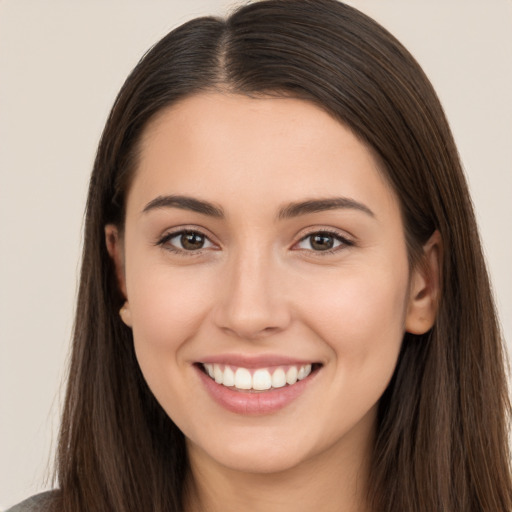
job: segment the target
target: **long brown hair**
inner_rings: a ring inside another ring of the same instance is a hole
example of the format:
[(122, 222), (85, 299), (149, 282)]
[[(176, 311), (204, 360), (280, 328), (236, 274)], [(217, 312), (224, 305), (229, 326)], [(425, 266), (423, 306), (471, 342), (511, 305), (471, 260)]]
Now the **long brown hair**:
[(405, 335), (395, 374), (380, 402), (368, 498), (376, 512), (491, 512), (512, 510), (508, 441), (508, 400), (503, 350), (470, 198), (450, 129), (436, 94), (416, 61), (392, 35), (368, 17), (336, 0), (268, 0), (246, 5), (225, 19), (198, 18), (169, 33), (145, 55), (121, 88), (102, 136), (90, 183), (86, 215), (84, 249), (70, 373), (61, 431), (57, 467), (59, 488), (53, 508), (68, 512), (90, 511), (141, 512), (181, 511), (187, 459), (183, 436), (156, 401), (142, 377), (134, 354), (132, 332), (121, 322), (118, 312), (123, 300), (104, 241), (104, 224), (115, 223), (122, 230), (124, 219), (124, 200), (137, 164), (138, 140), (150, 120), (164, 107), (200, 91), (217, 89), (247, 95), (286, 95), (311, 100), (345, 124), (374, 152), (400, 200), (411, 266), (420, 264), (421, 247), (437, 228), (443, 240), (442, 296), (435, 326), (423, 336)]

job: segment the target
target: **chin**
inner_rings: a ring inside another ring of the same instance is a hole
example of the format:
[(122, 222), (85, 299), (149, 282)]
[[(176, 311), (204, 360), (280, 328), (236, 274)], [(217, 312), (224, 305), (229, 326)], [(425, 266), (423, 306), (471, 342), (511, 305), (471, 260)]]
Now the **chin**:
[(309, 460), (314, 459), (315, 455), (329, 448), (329, 444), (321, 446), (317, 443), (303, 435), (295, 437), (288, 434), (267, 432), (262, 429), (257, 429), (252, 432), (246, 428), (243, 435), (230, 435), (222, 439), (216, 439), (212, 436), (204, 443), (196, 444), (187, 439), (187, 447), (191, 456), (209, 459), (214, 465), (219, 465), (236, 472), (256, 474), (267, 474), (285, 472), (299, 466)]

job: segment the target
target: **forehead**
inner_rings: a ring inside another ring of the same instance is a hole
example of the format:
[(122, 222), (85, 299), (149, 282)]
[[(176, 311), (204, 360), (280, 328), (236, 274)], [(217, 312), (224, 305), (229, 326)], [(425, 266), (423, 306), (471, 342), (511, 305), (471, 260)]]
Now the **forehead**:
[(163, 194), (192, 194), (216, 201), (216, 197), (234, 202), (237, 197), (242, 201), (257, 199), (262, 207), (264, 203), (293, 201), (307, 196), (311, 197), (335, 195), (355, 196), (372, 202), (376, 199), (395, 202), (394, 193), (382, 173), (372, 151), (355, 136), (352, 131), (315, 104), (306, 100), (282, 97), (264, 97), (252, 98), (237, 94), (204, 93), (191, 96), (161, 111), (148, 125), (141, 140), (138, 165), (129, 196), (141, 202)]

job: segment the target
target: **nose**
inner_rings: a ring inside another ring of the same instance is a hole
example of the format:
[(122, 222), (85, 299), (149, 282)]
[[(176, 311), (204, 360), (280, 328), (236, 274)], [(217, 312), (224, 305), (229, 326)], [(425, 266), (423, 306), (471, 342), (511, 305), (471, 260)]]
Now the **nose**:
[(291, 314), (286, 295), (285, 273), (278, 263), (262, 251), (255, 250), (246, 252), (231, 259), (220, 277), (221, 281), (221, 289), (214, 313), (214, 320), (218, 327), (228, 333), (243, 339), (252, 340), (264, 338), (282, 331), (287, 328), (291, 320)]

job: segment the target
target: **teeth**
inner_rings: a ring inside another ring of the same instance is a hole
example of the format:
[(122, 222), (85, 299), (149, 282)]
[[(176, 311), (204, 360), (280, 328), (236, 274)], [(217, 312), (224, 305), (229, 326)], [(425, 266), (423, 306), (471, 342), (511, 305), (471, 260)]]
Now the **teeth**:
[(286, 375), (283, 369), (281, 368), (277, 368), (279, 369), (275, 370), (272, 376), (272, 386), (273, 388), (277, 388), (284, 387), (286, 384)]
[(271, 388), (272, 383), (272, 379), (270, 374), (268, 370), (263, 369), (259, 369), (255, 371), (253, 377), (252, 388), (256, 390), (266, 390)]
[(221, 366), (215, 365), (214, 366), (214, 379), (217, 383), (221, 384), (223, 383), (223, 379), (224, 373), (220, 367)]
[(296, 367), (293, 366), (289, 368), (289, 369), (286, 373), (286, 380), (287, 384), (292, 385), (296, 383), (297, 379), (298, 371)]
[(223, 380), (223, 385), (228, 386), (226, 387), (231, 387), (235, 385), (235, 375), (231, 368), (228, 366), (226, 366), (224, 371)]
[(238, 368), (235, 373), (235, 380), (234, 384), (236, 388), (246, 390), (252, 389), (252, 377), (248, 369), (242, 368)]
[(312, 364), (303, 365), (299, 367), (295, 366), (289, 366), (287, 370), (279, 367), (272, 371), (266, 368), (262, 368), (255, 370), (251, 375), (251, 371), (245, 368), (239, 367), (234, 372), (231, 366), (224, 365), (204, 363), (203, 366), (207, 373), (216, 383), (221, 384), (227, 387), (234, 387), (241, 390), (253, 390), (262, 391), (274, 388), (280, 388), (286, 385), (292, 385), (308, 376), (312, 370)]
[(214, 378), (214, 372), (213, 365), (211, 364), (205, 364), (204, 366), (208, 374), (211, 378)]

